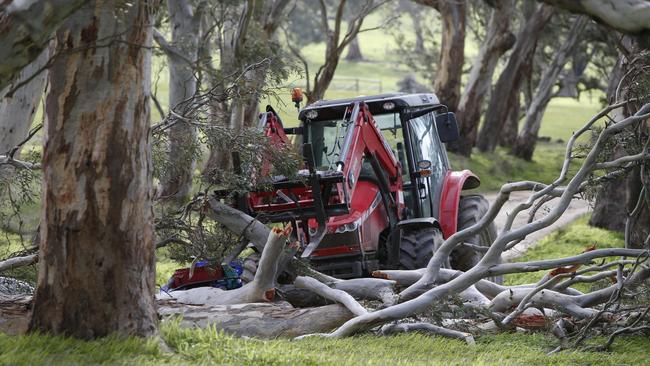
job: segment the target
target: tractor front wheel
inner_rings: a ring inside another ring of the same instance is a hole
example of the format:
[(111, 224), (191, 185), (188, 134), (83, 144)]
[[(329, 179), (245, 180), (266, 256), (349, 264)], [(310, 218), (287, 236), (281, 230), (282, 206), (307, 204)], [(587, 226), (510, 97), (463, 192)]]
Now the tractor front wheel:
[[(457, 226), (458, 232), (472, 226), (480, 221), (480, 220), (487, 212), (489, 208), (489, 203), (483, 196), (479, 195), (462, 196), (459, 203)], [(463, 271), (467, 271), (473, 267), (480, 261), (485, 253), (478, 251), (466, 246), (461, 246), (452, 252), (450, 260), (452, 268)], [(465, 239), (466, 243), (472, 244), (477, 246), (488, 247), (492, 244), (497, 234), (496, 226), (492, 223), (476, 235)], [(488, 278), (497, 283), (502, 283), (502, 275), (494, 278)]]
[(434, 250), (438, 248), (443, 241), (442, 233), (437, 227), (426, 227), (424, 228), (403, 231), (401, 236), (399, 261), (401, 269), (412, 270), (426, 267), (433, 254)]

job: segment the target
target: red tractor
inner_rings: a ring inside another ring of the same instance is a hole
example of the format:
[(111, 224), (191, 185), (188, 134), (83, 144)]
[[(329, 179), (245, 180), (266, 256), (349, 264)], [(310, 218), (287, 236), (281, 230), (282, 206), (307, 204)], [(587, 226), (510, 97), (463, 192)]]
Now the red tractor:
[[(298, 255), (308, 259), (315, 269), (339, 278), (352, 278), (366, 276), (378, 269), (413, 269), (425, 267), (437, 247), (445, 238), (477, 222), (488, 210), (488, 202), (481, 195), (462, 195), (463, 190), (477, 188), (481, 181), (469, 170), (451, 171), (444, 144), (458, 138), (458, 129), (454, 115), (432, 94), (383, 94), (377, 95), (317, 102), (302, 109), (299, 114), (302, 128), (284, 128), (277, 114), (269, 107), (261, 116), (260, 125), (274, 144), (290, 144), (289, 135), (296, 135), (301, 140), (306, 169), (300, 171), (298, 179), (273, 178), (273, 190), (253, 192), (237, 200), (237, 208), (270, 223), (288, 222), (294, 226), (295, 239), (302, 243)], [(466, 270), (475, 265), (483, 253), (475, 246), (489, 246), (495, 235), (495, 227), (491, 227), (468, 241), (472, 246), (463, 245), (453, 253), (448, 263), (452, 268)]]

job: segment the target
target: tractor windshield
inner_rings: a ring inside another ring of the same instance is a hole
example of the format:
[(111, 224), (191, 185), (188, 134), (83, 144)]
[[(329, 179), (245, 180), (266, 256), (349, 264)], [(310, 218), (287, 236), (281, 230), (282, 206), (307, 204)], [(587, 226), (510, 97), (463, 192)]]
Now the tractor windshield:
[(351, 124), (343, 120), (326, 120), (322, 121), (311, 121), (308, 125), (309, 142), (311, 142), (314, 153), (315, 165), (318, 170), (332, 170), (336, 168), (335, 163), (339, 161), (343, 143), (348, 127)]

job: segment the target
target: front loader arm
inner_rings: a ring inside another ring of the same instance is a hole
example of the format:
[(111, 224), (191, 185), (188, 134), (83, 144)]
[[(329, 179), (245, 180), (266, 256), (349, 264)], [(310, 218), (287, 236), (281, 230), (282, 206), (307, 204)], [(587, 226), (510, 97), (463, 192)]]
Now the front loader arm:
[(388, 190), (393, 193), (402, 185), (401, 178), (401, 168), (392, 151), (380, 131), (365, 103), (355, 103), (352, 114), (353, 123), (346, 136), (341, 154), (341, 160), (339, 167), (342, 171), (351, 196), (353, 196), (362, 167), (364, 157), (369, 158), (373, 166), (382, 185), (386, 184)]

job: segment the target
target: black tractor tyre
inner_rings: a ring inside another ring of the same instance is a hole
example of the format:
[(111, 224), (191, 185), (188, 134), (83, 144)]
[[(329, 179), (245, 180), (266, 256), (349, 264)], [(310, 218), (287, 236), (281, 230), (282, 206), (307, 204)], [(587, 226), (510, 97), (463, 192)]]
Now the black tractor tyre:
[[(459, 204), (457, 223), (457, 231), (463, 230), (476, 224), (487, 212), (489, 208), (489, 202), (481, 195), (471, 195), (461, 197)], [(450, 257), (450, 263), (452, 268), (464, 271), (468, 270), (475, 266), (485, 254), (465, 246), (461, 246), (453, 251)], [(492, 222), (489, 226), (479, 233), (472, 237), (465, 239), (466, 243), (487, 247), (492, 244), (497, 235), (496, 226)], [(497, 283), (502, 283), (502, 276), (487, 278)]]
[(443, 238), (440, 229), (433, 227), (427, 227), (415, 230), (404, 230), (401, 235), (399, 264), (401, 269), (410, 270), (418, 269), (426, 267), (433, 254), (434, 249), (438, 247), (443, 242)]

